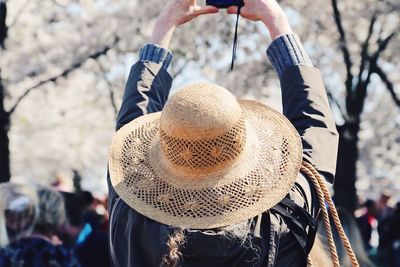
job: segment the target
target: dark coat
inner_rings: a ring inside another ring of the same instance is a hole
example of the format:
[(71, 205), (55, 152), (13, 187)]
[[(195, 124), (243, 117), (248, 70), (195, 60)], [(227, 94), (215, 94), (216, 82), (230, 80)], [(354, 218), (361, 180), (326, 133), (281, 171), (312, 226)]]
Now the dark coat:
[(35, 238), (24, 238), (12, 243), (3, 249), (0, 249), (0, 266), (3, 267), (72, 267), (77, 267), (81, 266), (77, 259), (74, 251), (62, 245), (55, 245), (41, 238)]
[[(310, 229), (319, 209), (314, 192), (307, 179), (300, 172), (296, 184), (286, 198), (275, 207), (253, 219), (252, 229), (254, 234), (244, 242), (221, 235), (217, 229), (204, 231), (196, 230), (185, 230), (186, 243), (182, 249), (183, 257), (182, 266), (306, 266), (307, 255), (314, 239)], [(336, 165), (338, 137), (319, 70), (309, 66), (294, 66), (285, 71), (281, 79), (283, 106), (283, 113), (293, 124), (302, 138), (303, 148), (303, 158), (314, 165), (317, 169), (328, 181), (332, 182)], [(166, 241), (175, 228), (160, 223), (141, 215), (122, 201), (113, 189), (108, 176), (109, 188), (110, 234), (110, 250), (113, 266), (147, 267), (160, 266), (161, 259), (167, 252)], [(145, 114), (161, 111), (168, 97), (172, 81), (171, 76), (158, 64), (150, 62), (139, 62), (132, 67), (126, 87), (121, 108), (117, 121), (117, 130), (134, 119)]]

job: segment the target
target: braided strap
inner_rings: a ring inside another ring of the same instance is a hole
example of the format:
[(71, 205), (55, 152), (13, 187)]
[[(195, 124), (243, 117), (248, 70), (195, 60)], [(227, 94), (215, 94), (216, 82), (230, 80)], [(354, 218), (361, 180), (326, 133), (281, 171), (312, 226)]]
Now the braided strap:
[[(330, 224), (329, 214), (327, 209), (325, 205), (325, 200), (329, 207), (329, 212), (330, 212), (335, 226), (344, 245), (346, 251), (350, 259), (350, 261), (353, 267), (359, 267), (359, 264), (348, 239), (341, 224), (338, 214), (329, 192), (322, 177), (320, 175), (310, 163), (303, 161), (301, 171), (306, 174), (313, 184), (318, 196), (319, 204), (322, 210), (324, 224), (325, 226), (328, 243), (332, 260), (335, 267), (340, 267), (339, 259), (334, 241)], [(308, 266), (312, 266), (309, 258), (308, 260)]]

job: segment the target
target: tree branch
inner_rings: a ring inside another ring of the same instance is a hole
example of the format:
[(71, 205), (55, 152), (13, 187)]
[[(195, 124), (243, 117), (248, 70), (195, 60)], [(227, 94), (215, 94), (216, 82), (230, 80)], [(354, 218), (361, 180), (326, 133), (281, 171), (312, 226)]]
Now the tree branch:
[(51, 0), (54, 4), (62, 8), (66, 8), (67, 6), (68, 5), (58, 3), (56, 0)]
[(0, 0), (0, 49), (4, 48), (4, 44), (6, 37), (7, 39), (7, 34), (8, 28), (6, 23), (7, 9), (6, 3), (5, 0)]
[(10, 115), (14, 112), (22, 100), (27, 96), (34, 90), (40, 87), (45, 84), (52, 82), (56, 82), (59, 79), (67, 76), (72, 72), (80, 68), (84, 63), (90, 59), (94, 59), (95, 60), (103, 55), (104, 55), (111, 49), (119, 42), (119, 38), (115, 36), (114, 42), (110, 45), (106, 46), (100, 50), (95, 52), (95, 53), (89, 55), (85, 58), (80, 61), (75, 63), (65, 70), (57, 75), (41, 81), (39, 82), (35, 85), (25, 90), (25, 92), (20, 96), (18, 98), (15, 103), (11, 108), (9, 112)]
[[(361, 114), (364, 106), (364, 100), (367, 94), (367, 89), (369, 84), (373, 69), (377, 62), (372, 62), (368, 52), (370, 41), (373, 31), (376, 20), (377, 20), (376, 13), (372, 15), (368, 29), (367, 36), (362, 46), (360, 57), (361, 57), (361, 61), (358, 76), (357, 84), (355, 88), (355, 92), (354, 95), (356, 99), (355, 103), (352, 104), (352, 111), (356, 114)], [(367, 63), (369, 63), (367, 76), (363, 80), (363, 74), (366, 68)]]
[(380, 37), (378, 40), (378, 48), (373, 57), (376, 62), (379, 58), (379, 57), (381, 54), (387, 47), (391, 40), (397, 33), (398, 32), (394, 31), (392, 33), (387, 36), (387, 37), (383, 39)]
[(337, 99), (333, 96), (330, 90), (327, 90), (327, 95), (330, 103), (336, 104), (334, 105), (337, 106), (338, 109), (343, 119), (346, 120), (348, 116), (347, 115), (347, 114), (340, 104), (339, 103)]
[[(385, 38), (384, 39), (380, 38), (379, 37), (378, 44), (378, 48), (374, 54), (368, 59), (369, 68), (368, 69), (368, 74), (365, 80), (360, 80), (357, 85), (356, 90), (356, 98), (362, 101), (364, 100), (367, 94), (367, 89), (370, 82), (371, 76), (372, 74), (377, 72), (379, 68), (378, 64), (378, 60), (380, 56), (387, 47), (391, 39), (395, 36), (396, 32), (393, 32)], [(360, 105), (359, 112), (361, 112), (364, 105)]]
[(351, 94), (353, 78), (354, 77), (352, 73), (352, 67), (353, 63), (352, 63), (349, 50), (347, 46), (346, 36), (342, 23), (342, 18), (337, 4), (337, 0), (332, 0), (333, 14), (335, 23), (340, 36), (339, 41), (339, 45), (342, 51), (342, 53), (344, 61), (346, 68), (347, 74), (346, 83), (345, 81), (346, 89), (348, 94)]
[(174, 70), (173, 76), (172, 74), (173, 78), (174, 79), (182, 73), (188, 64), (189, 63), (187, 60), (178, 68), (180, 69)]
[(115, 117), (116, 118), (118, 114), (118, 107), (117, 107), (114, 95), (114, 91), (113, 89), (114, 85), (112, 83), (106, 76), (104, 73), (105, 71), (103, 67), (100, 62), (97, 62), (97, 64), (100, 70), (100, 73), (98, 73), (104, 80), (107, 83), (109, 91), (110, 102), (113, 108), (114, 113)]
[(108, 78), (106, 81), (109, 85), (109, 94), (111, 105), (112, 105), (115, 117), (116, 119), (118, 115), (118, 108), (116, 104), (114, 95), (114, 91), (112, 87), (112, 85), (108, 80)]
[(16, 13), (15, 17), (14, 18), (9, 27), (10, 28), (14, 27), (16, 24), (19, 18), (23, 12), (28, 6), (29, 0), (26, 0), (20, 7)]
[(377, 65), (373, 73), (375, 73), (379, 76), (386, 86), (393, 100), (398, 107), (400, 107), (400, 100), (395, 91), (393, 83), (391, 82), (384, 71), (378, 66)]
[(360, 57), (361, 57), (361, 62), (359, 71), (358, 76), (358, 82), (360, 82), (361, 81), (363, 72), (364, 72), (369, 55), (368, 56), (368, 51), (370, 43), (370, 41), (373, 31), (375, 23), (377, 19), (376, 12), (371, 18), (371, 19), (368, 30), (366, 39), (362, 45), (362, 49)]

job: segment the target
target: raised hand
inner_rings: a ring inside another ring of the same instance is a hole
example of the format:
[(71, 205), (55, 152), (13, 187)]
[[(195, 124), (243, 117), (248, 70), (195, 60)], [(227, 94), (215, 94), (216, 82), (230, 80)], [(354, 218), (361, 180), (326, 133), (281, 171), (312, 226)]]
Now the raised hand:
[(177, 26), (185, 23), (190, 21), (195, 18), (201, 15), (213, 13), (217, 13), (218, 11), (217, 7), (207, 6), (198, 6), (195, 0), (174, 0), (169, 2), (160, 15), (160, 17), (165, 17), (167, 23), (173, 26)]
[(151, 42), (158, 44), (165, 47), (168, 47), (174, 29), (178, 26), (188, 22), (197, 17), (201, 15), (214, 13), (218, 13), (219, 9), (215, 7), (209, 6), (198, 6), (195, 0), (172, 0), (166, 5), (157, 20), (154, 30)]
[[(241, 9), (241, 16), (247, 19), (254, 21), (261, 21), (265, 24), (269, 31), (272, 39), (274, 39), (281, 35), (285, 34), (292, 33), (291, 29), (286, 16), (282, 9), (276, 1), (277, 0), (244, 0), (244, 5)], [(238, 7), (232, 6), (227, 9), (228, 14), (237, 14)]]

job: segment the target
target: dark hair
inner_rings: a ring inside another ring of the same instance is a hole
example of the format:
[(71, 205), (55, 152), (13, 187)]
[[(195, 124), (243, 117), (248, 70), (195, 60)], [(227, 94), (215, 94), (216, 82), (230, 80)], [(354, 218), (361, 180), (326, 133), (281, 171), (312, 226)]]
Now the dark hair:
[(366, 200), (364, 206), (365, 204), (365, 207), (369, 208), (373, 208), (375, 205), (375, 201), (371, 199), (368, 199)]
[(89, 191), (82, 191), (81, 195), (83, 202), (86, 206), (88, 206), (92, 205), (95, 199), (94, 198), (93, 194)]

